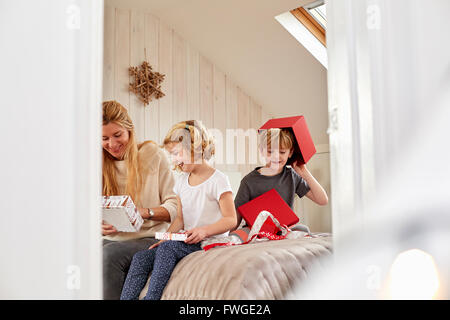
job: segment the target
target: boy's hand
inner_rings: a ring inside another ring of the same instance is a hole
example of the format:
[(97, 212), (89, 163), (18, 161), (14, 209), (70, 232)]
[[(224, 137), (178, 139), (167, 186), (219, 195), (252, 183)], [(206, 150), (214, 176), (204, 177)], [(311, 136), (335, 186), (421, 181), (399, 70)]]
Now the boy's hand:
[(300, 164), (298, 160), (297, 160), (293, 162), (292, 166), (297, 173), (302, 177), (304, 178), (307, 173), (309, 173), (308, 169), (307, 169), (305, 164)]
[(186, 231), (186, 233), (188, 237), (185, 241), (185, 243), (190, 244), (195, 244), (201, 241), (207, 237), (208, 237), (208, 233), (205, 227), (199, 227)]

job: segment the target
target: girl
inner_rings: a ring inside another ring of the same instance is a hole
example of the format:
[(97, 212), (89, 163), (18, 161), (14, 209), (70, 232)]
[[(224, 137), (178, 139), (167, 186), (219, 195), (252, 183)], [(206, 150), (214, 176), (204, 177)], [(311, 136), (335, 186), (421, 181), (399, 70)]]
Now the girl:
[(172, 127), (165, 138), (163, 143), (165, 148), (171, 155), (176, 166), (183, 173), (175, 183), (174, 191), (177, 196), (178, 206), (177, 216), (169, 228), (167, 232), (177, 232), (186, 228), (187, 239), (183, 242), (179, 241), (161, 241), (153, 245), (147, 250), (140, 251), (134, 255), (121, 295), (121, 300), (138, 299), (151, 271), (149, 288), (145, 299), (154, 300), (159, 300), (175, 266), (185, 256), (201, 249), (200, 242), (208, 237), (219, 236), (226, 236), (230, 230), (236, 226), (236, 212), (234, 206), (231, 187), (227, 176), (218, 170), (211, 167), (207, 162), (214, 153), (214, 141), (200, 121), (185, 121), (177, 124)]

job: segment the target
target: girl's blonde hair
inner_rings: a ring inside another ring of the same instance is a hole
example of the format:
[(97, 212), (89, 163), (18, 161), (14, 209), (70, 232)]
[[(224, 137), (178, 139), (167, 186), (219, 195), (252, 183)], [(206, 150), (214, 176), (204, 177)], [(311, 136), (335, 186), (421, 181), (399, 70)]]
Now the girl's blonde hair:
[(261, 149), (268, 149), (277, 148), (290, 149), (288, 150), (294, 149), (294, 144), (295, 138), (291, 130), (287, 129), (272, 128), (265, 130), (261, 130), (258, 135), (258, 144)]
[(195, 120), (186, 120), (188, 121), (183, 121), (176, 124), (169, 130), (163, 141), (163, 147), (165, 147), (172, 143), (181, 143), (184, 150), (190, 151), (192, 163), (201, 163), (202, 159), (206, 160), (210, 160), (215, 153), (215, 145), (214, 138), (208, 131), (201, 121)]
[[(127, 172), (126, 194), (130, 195), (134, 202), (137, 203), (140, 201), (139, 197), (141, 189), (141, 184), (138, 168), (138, 146), (136, 140), (136, 136), (133, 123), (125, 107), (116, 101), (105, 101), (103, 104), (103, 126), (112, 123), (118, 124), (127, 130), (129, 134), (129, 141), (125, 148), (123, 160), (126, 162)], [(103, 164), (102, 168), (103, 184), (103, 195), (119, 195), (118, 185), (117, 183), (115, 171), (115, 163), (116, 159), (110, 153), (103, 149)]]

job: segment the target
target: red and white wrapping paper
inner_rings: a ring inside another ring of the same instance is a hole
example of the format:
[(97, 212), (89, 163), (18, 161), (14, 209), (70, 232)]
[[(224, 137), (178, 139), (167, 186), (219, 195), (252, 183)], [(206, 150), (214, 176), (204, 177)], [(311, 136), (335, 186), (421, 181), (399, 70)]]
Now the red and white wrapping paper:
[(155, 238), (161, 240), (167, 240), (184, 241), (187, 239), (187, 235), (184, 233), (180, 233), (162, 232), (156, 232), (155, 234)]
[[(248, 241), (243, 242), (235, 236), (231, 236), (219, 238), (213, 238), (207, 239), (201, 242), (201, 247), (206, 251), (215, 247), (224, 246), (241, 245), (250, 243), (258, 241), (277, 240), (281, 240), (289, 237), (290, 233), (296, 233), (296, 237), (311, 237), (310, 232), (291, 231), (286, 225), (282, 225), (270, 212), (266, 211), (261, 211), (256, 218), (248, 235)], [(271, 221), (278, 228), (278, 232), (274, 233), (261, 230), (267, 221)]]
[(144, 221), (133, 202), (130, 196), (126, 195), (120, 195), (118, 196), (103, 196), (102, 202), (103, 218), (102, 218), (105, 222), (114, 226), (118, 231), (125, 232), (134, 232), (139, 231)]

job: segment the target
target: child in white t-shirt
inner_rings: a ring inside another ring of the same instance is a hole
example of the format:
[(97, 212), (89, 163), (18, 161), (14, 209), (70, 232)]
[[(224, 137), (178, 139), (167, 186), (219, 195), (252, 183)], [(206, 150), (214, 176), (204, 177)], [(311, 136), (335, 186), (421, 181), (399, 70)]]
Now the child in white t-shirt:
[(184, 229), (188, 237), (185, 241), (161, 241), (153, 245), (147, 250), (139, 251), (134, 256), (121, 295), (121, 300), (137, 299), (151, 272), (149, 288), (145, 299), (154, 300), (159, 300), (176, 264), (185, 256), (201, 249), (200, 242), (207, 238), (217, 236), (226, 236), (230, 230), (236, 227), (237, 220), (231, 187), (227, 176), (207, 163), (214, 153), (214, 146), (213, 139), (200, 121), (185, 121), (174, 125), (166, 136), (163, 143), (167, 151), (171, 154), (173, 162), (182, 173), (174, 187), (174, 191), (177, 196), (178, 204), (177, 216), (168, 229), (168, 232), (178, 232)]

